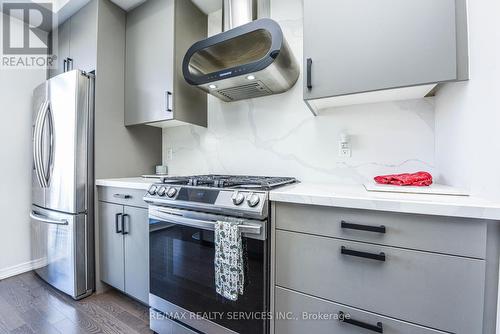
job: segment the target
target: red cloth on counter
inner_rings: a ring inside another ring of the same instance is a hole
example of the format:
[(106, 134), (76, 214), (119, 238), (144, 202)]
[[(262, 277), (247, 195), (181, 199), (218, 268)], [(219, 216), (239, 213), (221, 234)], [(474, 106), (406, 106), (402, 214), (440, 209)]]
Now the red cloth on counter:
[(376, 183), (383, 184), (388, 184), (402, 186), (430, 186), (433, 182), (431, 173), (421, 171), (416, 173), (410, 174), (409, 173), (390, 175), (376, 176), (374, 179)]

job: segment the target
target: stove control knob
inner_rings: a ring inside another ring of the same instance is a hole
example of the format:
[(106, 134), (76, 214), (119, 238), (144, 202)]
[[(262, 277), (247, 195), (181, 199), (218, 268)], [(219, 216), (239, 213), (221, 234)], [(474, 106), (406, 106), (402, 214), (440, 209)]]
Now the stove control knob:
[(157, 188), (154, 184), (153, 187), (152, 185), (148, 191), (149, 194), (151, 195), (155, 195), (157, 190)]
[(258, 205), (260, 201), (260, 197), (256, 194), (252, 193), (251, 194), (247, 196), (247, 203), (250, 207), (254, 207)]
[(238, 205), (242, 204), (245, 198), (243, 194), (238, 191), (235, 191), (232, 196), (232, 198), (231, 198), (234, 205)]
[(170, 187), (167, 191), (167, 196), (170, 198), (174, 197), (176, 195), (177, 191), (177, 189), (173, 187)]
[(166, 192), (166, 188), (164, 186), (160, 186), (157, 191), (157, 195), (162, 196), (164, 196)]

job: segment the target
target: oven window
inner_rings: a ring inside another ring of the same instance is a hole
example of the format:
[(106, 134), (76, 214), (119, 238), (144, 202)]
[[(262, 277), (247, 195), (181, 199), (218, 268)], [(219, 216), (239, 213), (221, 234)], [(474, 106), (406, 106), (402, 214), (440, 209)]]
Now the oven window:
[(245, 320), (235, 318), (236, 312), (244, 312), (253, 314), (266, 312), (265, 289), (266, 276), (265, 267), (265, 241), (246, 238), (242, 238), (246, 245), (245, 263), (246, 262), (244, 294), (239, 296), (238, 301), (230, 301), (216, 293), (214, 277), (214, 232), (175, 224), (150, 221), (150, 287), (151, 293), (167, 301), (192, 312), (210, 313), (216, 317), (210, 320), (239, 333), (246, 334), (254, 334), (265, 333), (265, 322), (261, 318)]

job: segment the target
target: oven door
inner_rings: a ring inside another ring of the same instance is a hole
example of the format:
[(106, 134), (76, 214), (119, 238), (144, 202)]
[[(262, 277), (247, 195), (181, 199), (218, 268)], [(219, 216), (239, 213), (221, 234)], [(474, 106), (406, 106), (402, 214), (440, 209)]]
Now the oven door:
[(239, 296), (238, 301), (231, 301), (217, 294), (215, 286), (214, 261), (215, 252), (213, 227), (217, 216), (215, 215), (182, 210), (166, 209), (155, 210), (150, 208), (150, 306), (171, 318), (207, 334), (214, 333), (268, 333), (268, 297), (267, 242), (263, 236), (266, 226), (264, 221), (249, 221), (244, 223), (243, 241), (246, 247), (245, 263), (246, 262), (244, 294)]

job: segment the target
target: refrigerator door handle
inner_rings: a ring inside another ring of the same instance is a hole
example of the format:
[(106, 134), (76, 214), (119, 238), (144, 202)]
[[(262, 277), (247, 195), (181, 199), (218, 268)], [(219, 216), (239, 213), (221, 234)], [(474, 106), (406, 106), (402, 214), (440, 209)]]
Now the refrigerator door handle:
[(48, 109), (49, 104), (46, 100), (42, 105), (39, 111), (35, 122), (34, 139), (34, 145), (33, 149), (35, 169), (37, 177), (39, 183), (42, 188), (46, 188), (47, 186), (45, 177), (43, 174), (42, 145), (43, 123), (45, 119), (45, 114)]
[(67, 225), (69, 224), (67, 220), (61, 219), (63, 220), (57, 220), (51, 219), (45, 216), (39, 214), (34, 211), (31, 211), (30, 214), (30, 218), (32, 218), (32, 219), (46, 223), (58, 225)]
[(50, 184), (50, 181), (52, 173), (54, 161), (54, 150), (55, 146), (54, 137), (55, 136), (53, 123), (54, 121), (52, 111), (49, 103), (49, 105), (47, 109), (47, 114), (49, 118), (48, 120), (49, 128), (49, 153), (47, 169), (46, 173), (44, 173), (46, 181), (46, 184), (47, 188)]
[[(53, 122), (50, 103), (49, 101), (46, 101), (42, 114), (40, 118), (39, 133), (39, 138), (40, 142), (38, 146), (39, 146), (39, 151), (40, 173), (44, 184), (44, 188), (48, 188), (49, 184), (50, 176), (53, 163), (53, 148), (54, 144), (53, 131)], [(42, 138), (44, 134), (45, 126), (46, 121), (48, 116), (49, 145), (47, 169), (46, 171), (43, 162), (44, 159), (43, 154), (43, 142)]]

